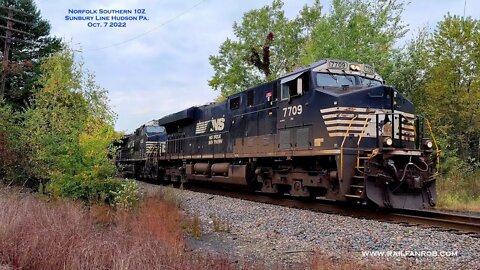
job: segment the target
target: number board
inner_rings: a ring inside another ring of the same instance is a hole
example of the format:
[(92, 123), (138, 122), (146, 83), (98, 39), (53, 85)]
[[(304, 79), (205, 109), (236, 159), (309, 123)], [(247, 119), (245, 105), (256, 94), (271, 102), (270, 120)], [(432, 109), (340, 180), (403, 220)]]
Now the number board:
[(375, 72), (373, 67), (369, 65), (366, 65), (365, 63), (364, 68), (364, 72), (367, 73), (374, 74)]
[(328, 68), (331, 69), (341, 69), (346, 70), (348, 66), (348, 64), (347, 62), (339, 61), (329, 61), (328, 64)]

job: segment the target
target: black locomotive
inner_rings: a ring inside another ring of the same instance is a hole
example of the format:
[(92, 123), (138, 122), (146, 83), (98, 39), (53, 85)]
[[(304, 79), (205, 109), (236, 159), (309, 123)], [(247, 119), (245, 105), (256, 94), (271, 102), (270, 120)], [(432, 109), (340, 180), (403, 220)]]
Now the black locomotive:
[(118, 171), (127, 177), (144, 178), (155, 178), (158, 174), (157, 160), (159, 153), (165, 152), (166, 136), (164, 127), (158, 126), (157, 121), (152, 121), (136, 129), (134, 133), (125, 136), (114, 146), (118, 147), (115, 158)]
[[(208, 184), (235, 186), (268, 193), (278, 193), (301, 197), (324, 197), (331, 200), (373, 203), (381, 207), (418, 209), (433, 207), (436, 199), (435, 182), (438, 150), (433, 142), (425, 137), (430, 127), (428, 122), (415, 116), (413, 104), (391, 87), (384, 85), (382, 78), (369, 65), (331, 59), (325, 59), (269, 82), (230, 96), (225, 101), (187, 109), (161, 118), (154, 124), (165, 129), (166, 135), (165, 147), (156, 147), (150, 156), (147, 150), (139, 150), (146, 154), (133, 158), (125, 158), (123, 147), (117, 159), (119, 166), (130, 166), (130, 171), (137, 177), (151, 177), (160, 182), (185, 183), (202, 182)], [(139, 130), (126, 141), (127, 146), (140, 135)]]

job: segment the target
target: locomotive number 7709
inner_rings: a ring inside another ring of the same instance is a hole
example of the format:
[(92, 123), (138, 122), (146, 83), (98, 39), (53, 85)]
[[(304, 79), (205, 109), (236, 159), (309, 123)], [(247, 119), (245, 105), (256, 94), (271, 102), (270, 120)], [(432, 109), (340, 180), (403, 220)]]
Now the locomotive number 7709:
[(290, 106), (283, 108), (284, 116), (284, 117), (298, 115), (302, 114), (302, 105), (299, 105), (295, 106)]

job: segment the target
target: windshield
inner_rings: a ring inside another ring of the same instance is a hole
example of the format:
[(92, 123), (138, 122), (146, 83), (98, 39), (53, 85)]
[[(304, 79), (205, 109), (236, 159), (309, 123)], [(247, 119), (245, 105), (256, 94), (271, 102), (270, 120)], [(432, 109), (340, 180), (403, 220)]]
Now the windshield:
[(355, 85), (355, 77), (352, 75), (337, 74), (325, 73), (316, 73), (316, 80), (317, 86), (327, 86), (334, 87), (351, 86)]
[(370, 86), (377, 86), (382, 85), (382, 82), (381, 82), (377, 80), (361, 77), (358, 77), (360, 78), (360, 84)]
[(146, 128), (146, 132), (149, 133), (160, 133), (165, 132), (165, 128), (162, 126), (147, 126)]

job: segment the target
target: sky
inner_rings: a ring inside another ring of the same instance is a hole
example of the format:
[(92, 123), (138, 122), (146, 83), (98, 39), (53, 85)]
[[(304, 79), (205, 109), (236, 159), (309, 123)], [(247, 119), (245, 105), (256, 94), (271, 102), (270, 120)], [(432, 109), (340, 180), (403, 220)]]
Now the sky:
[[(144, 123), (187, 108), (192, 106), (205, 104), (216, 98), (220, 93), (208, 87), (208, 80), (213, 76), (214, 72), (208, 61), (208, 56), (218, 54), (219, 46), (228, 38), (235, 39), (232, 29), (233, 22), (241, 22), (242, 16), (245, 12), (270, 4), (271, 0), (137, 0), (85, 0), (77, 1), (35, 0), (43, 18), (48, 20), (52, 26), (51, 34), (64, 39), (74, 49), (88, 71), (94, 73), (98, 84), (109, 91), (110, 104), (118, 116), (115, 128), (119, 131), (131, 132)], [(459, 15), (464, 15), (465, 0), (411, 0), (404, 10), (403, 20), (411, 30), (403, 40), (411, 39), (420, 27), (434, 27), (447, 13)], [(100, 10), (137, 10), (149, 20), (135, 21), (125, 21), (125, 27), (88, 27), (88, 21), (67, 21), (64, 16), (112, 16), (108, 15), (69, 14), (69, 10)], [(304, 4), (312, 4), (314, 0), (284, 0), (284, 7), (287, 17), (294, 18)], [(480, 1), (466, 0), (465, 15), (480, 19)], [(322, 0), (323, 12), (328, 12), (331, 7), (331, 0)]]

